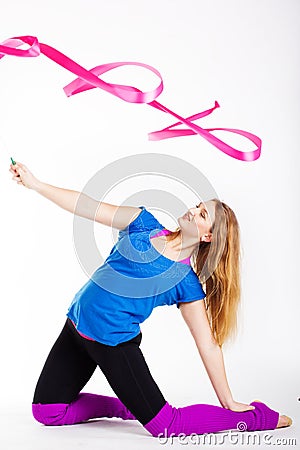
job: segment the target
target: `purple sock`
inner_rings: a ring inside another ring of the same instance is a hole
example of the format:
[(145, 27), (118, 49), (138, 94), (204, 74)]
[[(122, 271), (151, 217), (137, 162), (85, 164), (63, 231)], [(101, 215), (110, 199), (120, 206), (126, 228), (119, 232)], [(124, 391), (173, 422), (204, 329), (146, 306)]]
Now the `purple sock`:
[(254, 410), (242, 412), (236, 412), (217, 406), (206, 404), (197, 404), (184, 407), (174, 408), (167, 402), (158, 413), (151, 421), (143, 426), (148, 431), (155, 437), (162, 436), (166, 437), (177, 436), (181, 433), (185, 435), (211, 433), (233, 429), (243, 431), (249, 431), (275, 429), (277, 425), (279, 417), (279, 413), (267, 407), (264, 403), (252, 402), (251, 405), (256, 406)]
[(68, 404), (64, 403), (50, 404), (39, 404), (41, 403), (32, 404), (32, 413), (36, 420), (46, 425), (69, 425), (83, 422), (89, 419), (104, 417), (110, 418), (114, 417), (121, 418), (124, 420), (135, 420), (135, 418), (125, 406), (118, 398), (88, 393), (80, 393), (76, 399), (76, 400)]

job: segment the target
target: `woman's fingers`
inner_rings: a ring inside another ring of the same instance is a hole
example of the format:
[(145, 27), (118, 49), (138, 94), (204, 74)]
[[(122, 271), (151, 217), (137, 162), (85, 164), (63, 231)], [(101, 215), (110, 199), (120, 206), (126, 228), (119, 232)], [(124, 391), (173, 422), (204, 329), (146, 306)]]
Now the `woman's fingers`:
[(20, 172), (19, 174), (20, 169), (24, 171), (25, 174), (28, 171), (26, 166), (18, 161), (17, 160), (15, 165), (11, 164), (10, 163), (10, 167), (9, 171), (14, 175), (18, 177), (18, 180), (20, 177)]
[(11, 168), (11, 169), (8, 170), (15, 176), (13, 177), (12, 178), (13, 180), (16, 175), (16, 177), (20, 177), (20, 175), (16, 169)]
[(22, 169), (26, 172), (27, 171), (27, 167), (23, 164), (17, 161), (16, 162), (16, 166), (21, 168)]
[(10, 163), (10, 167), (9, 171), (13, 174), (12, 179), (13, 180), (17, 182), (17, 184), (24, 184), (21, 178), (21, 176), (19, 172), (20, 168), (22, 171), (23, 168), (19, 162), (18, 161), (15, 165), (11, 164)]
[(9, 170), (13, 175), (12, 179), (18, 183), (16, 184), (21, 184), (27, 188), (31, 189), (35, 188), (39, 181), (31, 172), (27, 167), (27, 166), (17, 161), (15, 165), (10, 164), (10, 168)]
[(11, 169), (8, 170), (13, 174), (13, 175), (18, 174), (17, 170), (11, 168)]
[(10, 165), (10, 169), (8, 170), (15, 172), (16, 172), (19, 167), (19, 166), (11, 164)]
[(249, 411), (254, 409), (256, 408), (252, 405), (244, 404), (245, 403), (235, 402), (235, 401), (231, 403), (228, 409), (229, 409), (236, 412), (242, 412)]

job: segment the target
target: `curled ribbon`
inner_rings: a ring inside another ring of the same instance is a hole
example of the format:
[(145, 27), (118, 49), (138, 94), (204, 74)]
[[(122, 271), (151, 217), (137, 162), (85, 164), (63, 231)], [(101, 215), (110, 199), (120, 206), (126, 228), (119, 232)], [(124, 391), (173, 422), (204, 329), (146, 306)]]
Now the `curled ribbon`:
[[(90, 70), (87, 70), (71, 59), (51, 46), (39, 42), (37, 38), (32, 36), (22, 36), (8, 39), (3, 42), (0, 46), (0, 59), (6, 55), (22, 57), (36, 57), (43, 54), (78, 77), (64, 88), (64, 92), (68, 97), (91, 89), (98, 88), (102, 89), (110, 93), (127, 102), (134, 103), (145, 103), (176, 118), (177, 122), (159, 131), (152, 132), (148, 134), (149, 140), (159, 140), (182, 136), (198, 134), (204, 138), (224, 153), (236, 159), (243, 161), (254, 161), (260, 157), (261, 149), (261, 139), (257, 136), (249, 132), (237, 129), (227, 128), (202, 128), (192, 122), (210, 114), (220, 106), (216, 101), (214, 107), (186, 118), (180, 116), (157, 101), (156, 100), (163, 90), (163, 82), (160, 72), (153, 67), (143, 63), (135, 62), (117, 62), (100, 65)], [(129, 65), (140, 66), (154, 73), (160, 80), (159, 85), (153, 90), (148, 92), (144, 92), (135, 87), (104, 82), (98, 77), (102, 74), (119, 67)], [(219, 130), (226, 131), (244, 136), (256, 145), (255, 150), (244, 152), (234, 148), (224, 142), (209, 132)], [(19, 49), (18, 47), (26, 43), (30, 47), (26, 49)], [(186, 125), (187, 129), (175, 129), (182, 124)]]

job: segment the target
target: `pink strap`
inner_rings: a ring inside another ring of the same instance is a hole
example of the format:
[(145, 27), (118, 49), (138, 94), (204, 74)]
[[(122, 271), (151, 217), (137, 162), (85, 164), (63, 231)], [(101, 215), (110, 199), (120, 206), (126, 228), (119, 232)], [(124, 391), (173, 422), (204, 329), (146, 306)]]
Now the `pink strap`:
[[(156, 235), (151, 236), (151, 239), (162, 235), (166, 235), (170, 234), (170, 231), (166, 229), (163, 229), (161, 230), (155, 234)], [(184, 259), (177, 261), (179, 262), (190, 265), (191, 263), (190, 257), (188, 257)]]
[[(246, 131), (230, 128), (202, 128), (192, 122), (210, 114), (220, 106), (216, 101), (214, 107), (200, 113), (184, 118), (169, 109), (155, 100), (160, 95), (163, 90), (163, 82), (160, 72), (153, 67), (143, 63), (135, 62), (119, 62), (104, 64), (96, 67), (88, 71), (68, 57), (54, 48), (42, 43), (39, 43), (37, 38), (32, 36), (21, 36), (8, 39), (0, 45), (0, 59), (6, 55), (25, 57), (35, 57), (43, 54), (78, 77), (63, 89), (68, 97), (97, 87), (106, 91), (127, 102), (134, 103), (145, 103), (153, 107), (169, 114), (176, 118), (177, 122), (159, 131), (149, 133), (149, 140), (160, 140), (175, 137), (192, 135), (197, 134), (203, 137), (213, 145), (226, 154), (236, 159), (243, 161), (254, 161), (260, 157), (261, 149), (261, 140), (258, 136)], [(144, 92), (135, 87), (104, 82), (98, 76), (113, 69), (128, 65), (133, 65), (142, 67), (153, 72), (160, 80), (159, 85), (153, 90), (148, 92)], [(241, 135), (248, 139), (255, 144), (256, 148), (255, 150), (244, 152), (234, 148), (222, 141), (210, 132), (216, 130), (221, 130)], [(25, 43), (30, 47), (26, 50), (17, 48)], [(181, 124), (187, 125), (187, 129), (174, 129)]]

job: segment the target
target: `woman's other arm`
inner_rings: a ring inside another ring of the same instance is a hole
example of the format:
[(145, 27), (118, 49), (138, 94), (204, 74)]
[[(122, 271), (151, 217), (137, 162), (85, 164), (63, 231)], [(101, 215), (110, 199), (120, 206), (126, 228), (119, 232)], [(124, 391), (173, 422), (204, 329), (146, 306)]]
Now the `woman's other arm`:
[(225, 369), (222, 349), (216, 342), (213, 337), (206, 310), (204, 300), (198, 300), (180, 304), (180, 311), (193, 337), (198, 350), (210, 380), (222, 407), (236, 411), (244, 411), (253, 409), (252, 405), (248, 405), (234, 401), (227, 379)]
[(103, 224), (112, 227), (119, 229), (124, 229), (138, 216), (141, 211), (139, 207), (113, 205), (108, 203), (98, 201), (83, 193), (73, 190), (62, 188), (45, 183), (37, 179), (24, 164), (18, 163), (15, 165), (10, 164), (10, 172), (14, 174), (13, 179), (24, 186), (35, 191), (60, 207), (74, 214)]

